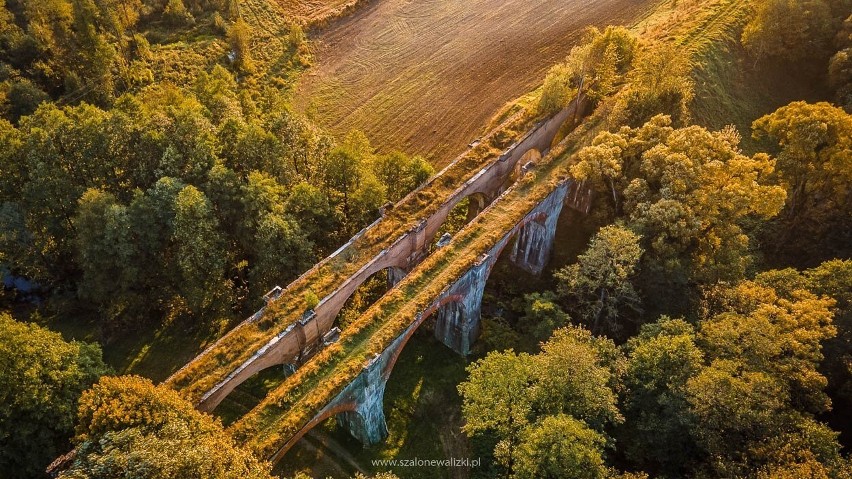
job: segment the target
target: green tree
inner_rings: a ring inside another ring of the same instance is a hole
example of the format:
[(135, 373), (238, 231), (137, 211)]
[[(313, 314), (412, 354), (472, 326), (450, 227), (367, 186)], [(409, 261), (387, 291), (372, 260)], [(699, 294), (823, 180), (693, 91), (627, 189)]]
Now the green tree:
[(530, 422), (532, 413), (532, 402), (531, 387), (533, 383), (533, 374), (530, 356), (524, 353), (516, 354), (511, 350), (504, 352), (491, 352), (484, 358), (472, 364), (467, 368), (469, 375), (468, 379), (459, 385), (458, 389), (463, 399), (462, 410), (465, 421), (462, 430), (468, 434), (493, 433), (500, 439), (495, 451), (498, 460), (510, 473), (514, 470), (515, 454), (522, 431)]
[(617, 407), (617, 398), (614, 391), (618, 384), (619, 378), (614, 372), (620, 369), (621, 355), (612, 341), (592, 336), (590, 332), (579, 327), (571, 326), (555, 331), (552, 337), (542, 345), (542, 352), (532, 358), (535, 381), (535, 411), (551, 414), (567, 414), (582, 421), (600, 432), (608, 425), (620, 423), (623, 419)]
[(303, 181), (292, 188), (286, 202), (286, 210), (297, 222), (300, 228), (311, 242), (322, 247), (327, 252), (342, 239), (336, 234), (342, 223), (341, 214), (333, 206), (328, 196), (318, 187)]
[(72, 448), (69, 439), (73, 433), (74, 417), (80, 395), (102, 375), (108, 372), (102, 360), (100, 348), (95, 344), (64, 341), (61, 335), (31, 323), (16, 322), (7, 313), (0, 313), (0, 415), (0, 468), (9, 479), (40, 477), (49, 463)]
[(202, 192), (192, 186), (187, 186), (180, 191), (175, 201), (175, 215), (173, 231), (173, 240), (175, 244), (176, 260), (181, 276), (180, 288), (192, 311), (196, 313), (207, 311), (216, 306), (228, 303), (227, 296), (228, 286), (224, 279), (224, 270), (227, 258), (218, 224), (209, 201)]
[(838, 50), (831, 58), (829, 62), (828, 73), (829, 86), (836, 92), (835, 97), (837, 104), (843, 107), (848, 112), (852, 112), (852, 14), (844, 22), (843, 27), (837, 37), (837, 42)]
[(219, 421), (194, 409), (190, 403), (165, 386), (154, 386), (149, 380), (137, 377), (105, 377), (81, 397), (76, 435), (77, 453), (69, 467), (58, 476), (63, 479), (111, 479), (117, 477), (161, 479), (195, 478), (228, 479), (233, 478), (270, 479), (269, 465), (259, 461), (248, 452), (239, 448), (223, 429)]
[(129, 213), (127, 207), (118, 203), (113, 195), (96, 189), (89, 189), (81, 197), (74, 220), (77, 260), (83, 272), (83, 277), (79, 284), (78, 291), (80, 297), (99, 305), (105, 320), (110, 323), (106, 329), (123, 324), (124, 314), (128, 309), (127, 288), (129, 284), (138, 280), (137, 274), (139, 265), (135, 263), (138, 253), (131, 229)]
[(289, 217), (270, 214), (259, 223), (254, 250), (255, 260), (251, 270), (251, 276), (256, 298), (277, 284), (284, 284), (295, 278), (314, 263), (314, 259), (311, 242), (305, 237), (297, 223)]
[(600, 207), (608, 208), (614, 218), (626, 217), (626, 226), (643, 237), (642, 283), (645, 294), (659, 294), (689, 282), (712, 283), (720, 279), (735, 280), (742, 277), (750, 262), (748, 237), (742, 229), (744, 224), (754, 218), (771, 218), (781, 210), (785, 196), (784, 188), (769, 183), (767, 178), (773, 171), (773, 162), (765, 153), (747, 157), (739, 149), (740, 136), (733, 129), (711, 132), (696, 126), (674, 130), (668, 117), (657, 116), (641, 128), (600, 134), (589, 148), (579, 154), (580, 161), (570, 169), (575, 178), (591, 180), (594, 187), (601, 191)]
[[(774, 249), (776, 254), (793, 257), (792, 264), (800, 264), (802, 255), (816, 261), (845, 256), (851, 250), (847, 247), (852, 239), (849, 232), (852, 227), (852, 198), (848, 186), (852, 178), (852, 164), (849, 160), (852, 155), (852, 115), (827, 103), (810, 104), (803, 102), (795, 102), (757, 120), (753, 125), (754, 137), (767, 138), (779, 146), (776, 169), (781, 184), (786, 188), (788, 200), (782, 215), (775, 227), (767, 231), (766, 240)], [(803, 250), (809, 254), (800, 255)]]
[(254, 67), (251, 52), (251, 39), (252, 33), (251, 28), (242, 18), (238, 18), (231, 26), (228, 30), (227, 35), (229, 44), (234, 57), (234, 62), (238, 69), (243, 72), (252, 72)]
[(410, 157), (400, 152), (394, 152), (387, 155), (378, 155), (372, 160), (371, 168), (374, 174), (386, 190), (388, 201), (397, 202), (409, 192), (413, 190), (434, 174), (434, 168), (421, 156)]
[(542, 341), (548, 339), (556, 329), (565, 326), (571, 318), (567, 315), (559, 306), (556, 302), (556, 295), (551, 292), (535, 293), (524, 296), (525, 305), (524, 312), (524, 316), (520, 319), (519, 324), (520, 329), (531, 334), (535, 340)]
[(742, 43), (749, 52), (758, 59), (769, 58), (779, 59), (792, 63), (827, 57), (828, 48), (834, 32), (831, 10), (826, 0), (761, 0), (755, 3), (755, 12), (743, 30)]
[(624, 376), (623, 410), (626, 420), (618, 435), (618, 442), (631, 462), (642, 469), (668, 477), (677, 477), (686, 474), (701, 457), (692, 435), (696, 420), (687, 401), (686, 382), (704, 368), (704, 354), (696, 343), (696, 335), (694, 327), (682, 320), (662, 317), (658, 322), (644, 325), (638, 335), (630, 339), (625, 346), (627, 354), (627, 364)]
[(514, 477), (521, 479), (545, 478), (602, 479), (610, 476), (603, 459), (603, 448), (606, 442), (602, 435), (586, 426), (583, 422), (566, 415), (548, 416), (526, 429), (523, 434), (518, 450)]
[(593, 237), (587, 250), (579, 256), (577, 262), (564, 268), (556, 273), (556, 277), (560, 282), (560, 291), (570, 298), (570, 303), (575, 306), (579, 316), (593, 333), (607, 332), (617, 334), (623, 329), (623, 321), (639, 311), (640, 299), (631, 282), (635, 274), (643, 252), (639, 244), (641, 238), (621, 226), (608, 226), (603, 228)]
[(594, 102), (611, 93), (619, 79), (627, 72), (633, 61), (637, 48), (637, 39), (629, 30), (623, 27), (608, 26), (603, 32), (593, 26), (586, 31), (582, 44), (573, 48), (565, 62), (553, 66), (546, 76), (537, 108), (539, 114), (550, 115), (565, 107), (574, 96), (580, 93), (584, 94)]
[(191, 13), (187, 9), (183, 1), (184, 0), (168, 0), (168, 1), (163, 11), (163, 18), (170, 24), (174, 26), (184, 26), (193, 24), (195, 20)]
[[(795, 102), (759, 119), (752, 124), (755, 138), (768, 137), (780, 146), (776, 169), (788, 191), (787, 214), (794, 216), (807, 213), (814, 202), (827, 203), (846, 214), (851, 211), (849, 194), (847, 186), (852, 179), (852, 164), (848, 161), (852, 153), (852, 116), (841, 109), (826, 103), (809, 104), (805, 102)], [(819, 194), (820, 200), (814, 199)]]
[(689, 56), (676, 46), (674, 42), (666, 42), (639, 50), (633, 68), (628, 75), (628, 88), (619, 98), (614, 118), (617, 118), (616, 124), (624, 124), (634, 127), (641, 126), (659, 114), (670, 115), (675, 125), (686, 126), (689, 121), (689, 104), (694, 95), (694, 86), (690, 76), (692, 69)]

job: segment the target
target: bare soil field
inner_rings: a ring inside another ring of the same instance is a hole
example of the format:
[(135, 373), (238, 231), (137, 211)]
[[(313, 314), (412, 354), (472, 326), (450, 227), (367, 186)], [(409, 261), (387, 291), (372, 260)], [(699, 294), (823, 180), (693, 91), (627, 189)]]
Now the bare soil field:
[(394, 149), (425, 155), (437, 166), (443, 166), (479, 135), (492, 117), (508, 102), (528, 92), (541, 82), (548, 68), (565, 57), (588, 25), (629, 24), (641, 17), (657, 0), (372, 0), (347, 17), (334, 22), (314, 35), (314, 66), (304, 74), (297, 89), (295, 102), (297, 106), (335, 134), (342, 135), (352, 129), (361, 129), (382, 152)]
[(287, 16), (301, 24), (310, 26), (323, 23), (329, 20), (340, 16), (350, 9), (355, 8), (358, 4), (365, 0), (276, 0)]

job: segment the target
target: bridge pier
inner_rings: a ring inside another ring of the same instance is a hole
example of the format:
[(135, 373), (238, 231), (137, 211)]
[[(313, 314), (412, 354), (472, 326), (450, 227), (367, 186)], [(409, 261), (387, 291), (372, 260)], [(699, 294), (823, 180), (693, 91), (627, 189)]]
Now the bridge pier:
[(486, 284), (494, 259), (488, 255), (483, 255), (471, 269), (448, 290), (450, 295), (459, 295), (460, 300), (447, 303), (439, 309), (435, 330), (435, 335), (438, 340), (459, 354), (465, 356), (470, 353), (472, 345), (480, 334), (482, 301)]
[(387, 438), (388, 432), (383, 406), (384, 395), (387, 379), (383, 377), (384, 361), (384, 354), (376, 357), (347, 389), (355, 406), (354, 410), (343, 412), (337, 415), (338, 424), (346, 428), (354, 438), (366, 446), (376, 444)]
[(550, 201), (539, 213), (539, 217), (527, 223), (518, 231), (510, 256), (510, 261), (520, 268), (536, 276), (540, 275), (549, 261), (553, 248), (558, 220), (564, 205), (564, 201)]
[(409, 271), (405, 269), (398, 267), (389, 267), (388, 270), (388, 287), (391, 288), (397, 284), (405, 278)]
[(494, 199), (495, 195), (486, 196), (483, 192), (478, 194), (472, 194), (467, 197), (468, 201), (468, 209), (466, 221), (469, 222), (481, 213)]

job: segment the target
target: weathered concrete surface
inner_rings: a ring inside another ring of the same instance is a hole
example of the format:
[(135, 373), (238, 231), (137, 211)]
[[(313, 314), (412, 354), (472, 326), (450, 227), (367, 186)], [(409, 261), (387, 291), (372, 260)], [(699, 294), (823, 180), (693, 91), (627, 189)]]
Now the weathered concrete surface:
[[(499, 196), (520, 174), (529, 162), (539, 158), (548, 151), (561, 126), (581, 109), (584, 102), (581, 97), (549, 119), (538, 124), (495, 160), (464, 183), (432, 214), (425, 218), (365, 264), (353, 275), (347, 278), (330, 294), (321, 300), (312, 313), (294, 323), (276, 335), (237, 368), (221, 380), (201, 397), (197, 405), (200, 410), (211, 411), (240, 384), (264, 369), (281, 364), (297, 364), (318, 347), (323, 337), (334, 325), (335, 319), (351, 295), (374, 274), (389, 269), (391, 280), (397, 282), (428, 255), (435, 236), (454, 207), (466, 198), (471, 198), (469, 215), (479, 214), (489, 201)], [(453, 336), (454, 349), (464, 354), (479, 331), (466, 329)], [(465, 324), (447, 317), (446, 326), (451, 327)], [(478, 315), (478, 309), (465, 306), (465, 315)], [(201, 354), (215, 354), (216, 344)], [(482, 298), (471, 297), (469, 305), (477, 304)], [(346, 245), (332, 255), (332, 257), (345, 249)], [(254, 316), (260, 317), (262, 310)]]

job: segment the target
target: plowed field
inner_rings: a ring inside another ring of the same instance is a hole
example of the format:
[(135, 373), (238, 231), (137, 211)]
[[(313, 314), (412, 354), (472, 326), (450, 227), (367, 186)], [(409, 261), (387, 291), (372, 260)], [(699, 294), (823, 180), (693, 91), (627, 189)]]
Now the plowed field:
[(303, 76), (296, 95), (296, 105), (335, 134), (341, 135), (354, 128), (363, 130), (381, 150), (399, 149), (411, 153), (425, 154), (438, 166), (444, 165), (478, 135), (496, 112), (508, 102), (528, 92), (541, 82), (548, 68), (565, 57), (588, 25), (631, 24), (658, 0), (373, 0), (351, 14), (319, 31), (314, 38), (314, 66)]

